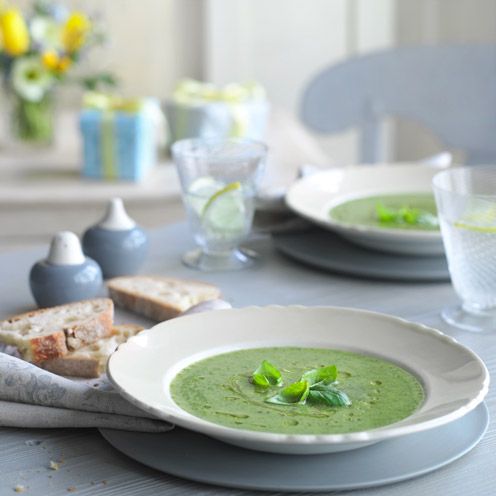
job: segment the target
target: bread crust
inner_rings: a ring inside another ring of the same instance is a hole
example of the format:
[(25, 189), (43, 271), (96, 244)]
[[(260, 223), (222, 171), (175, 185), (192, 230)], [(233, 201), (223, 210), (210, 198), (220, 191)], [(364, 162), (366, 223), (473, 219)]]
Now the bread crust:
[(62, 330), (46, 336), (31, 339), (29, 346), (25, 348), (25, 352), (23, 353), (22, 349), (19, 350), (24, 359), (34, 363), (38, 363), (56, 356), (67, 354), (68, 350), (66, 344), (66, 337), (64, 331)]
[[(215, 299), (220, 298), (221, 294), (219, 289), (216, 286), (203, 282), (191, 280), (185, 280), (156, 276), (129, 276), (125, 277), (120, 277), (108, 280), (107, 285), (109, 291), (109, 295), (116, 305), (127, 309), (156, 321), (164, 321), (176, 317), (186, 310), (173, 304), (170, 304), (152, 294), (144, 294), (138, 293), (130, 289), (121, 287), (119, 282), (123, 280), (130, 280), (144, 278), (159, 281), (166, 281), (176, 283), (179, 285), (195, 284), (209, 289), (212, 293), (208, 299)], [(193, 304), (208, 300), (207, 298), (199, 301)]]
[(55, 358), (44, 362), (40, 364), (42, 368), (58, 375), (91, 378), (98, 378), (102, 372), (99, 361), (91, 358), (83, 359), (85, 358), (75, 358), (70, 356), (68, 356)]
[[(38, 364), (42, 368), (58, 375), (88, 378), (98, 378), (105, 370), (106, 363), (110, 355), (116, 348), (111, 349), (106, 352), (95, 353), (92, 349), (94, 347), (90, 346), (79, 351), (69, 353), (65, 356), (51, 359)], [(127, 340), (127, 338), (134, 335), (143, 330), (142, 326), (135, 324), (125, 324), (113, 326), (111, 339), (114, 335), (118, 337), (115, 346), (118, 346)], [(101, 342), (110, 339), (105, 337)]]
[(111, 298), (117, 306), (128, 309), (138, 314), (143, 315), (153, 320), (160, 321), (168, 320), (177, 316), (182, 312), (178, 309), (156, 300), (151, 295), (146, 299), (141, 296), (135, 295), (121, 288), (114, 288), (109, 285), (109, 294)]
[[(100, 298), (32, 311), (17, 315), (0, 322), (0, 341), (17, 347), (22, 358), (33, 363), (38, 363), (66, 355), (70, 351), (75, 350), (87, 344), (111, 335), (113, 318), (113, 301), (107, 298)], [(58, 327), (42, 335), (25, 338), (17, 336), (15, 331), (11, 329), (12, 325), (23, 320), (29, 321), (33, 317), (45, 314), (62, 309), (67, 310), (83, 303), (88, 303), (96, 305), (101, 305), (104, 309), (80, 323), (76, 317), (73, 325), (69, 324)]]

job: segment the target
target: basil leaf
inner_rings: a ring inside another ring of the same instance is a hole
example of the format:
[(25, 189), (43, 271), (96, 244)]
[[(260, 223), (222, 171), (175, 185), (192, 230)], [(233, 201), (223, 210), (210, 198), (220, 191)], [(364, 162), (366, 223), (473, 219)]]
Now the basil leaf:
[(407, 224), (412, 225), (414, 225), (418, 223), (418, 219), (420, 215), (420, 211), (418, 209), (406, 207), (401, 207), (398, 212), (400, 220)]
[(306, 372), (302, 375), (301, 380), (305, 380), (309, 383), (311, 387), (315, 384), (323, 382), (325, 384), (329, 384), (335, 382), (337, 378), (337, 367), (334, 365), (324, 367), (320, 368), (311, 370)]
[(383, 223), (388, 223), (397, 222), (398, 218), (397, 213), (393, 210), (387, 207), (381, 203), (376, 204), (376, 214), (379, 221)]
[(311, 389), (310, 388), (308, 399), (313, 402), (322, 402), (330, 406), (350, 406), (352, 403), (348, 396), (344, 392), (337, 389), (331, 386), (317, 386)]
[(424, 212), (426, 213), (421, 213), (418, 220), (418, 224), (421, 225), (434, 228), (439, 226), (439, 220), (437, 216), (428, 212)]
[(385, 224), (395, 224), (399, 225), (403, 224), (412, 225), (423, 225), (428, 227), (435, 228), (439, 226), (439, 221), (436, 215), (424, 210), (416, 208), (404, 207), (398, 208), (400, 209), (389, 208), (380, 203), (376, 204), (376, 215), (379, 222)]
[(252, 383), (258, 386), (265, 387), (270, 387), (270, 383), (266, 376), (263, 375), (258, 373), (253, 373), (252, 376)]
[(253, 384), (263, 387), (268, 387), (276, 385), (282, 385), (282, 377), (280, 371), (267, 360), (263, 360), (259, 367), (253, 372), (252, 376), (252, 380)]
[(285, 405), (296, 404), (305, 404), (307, 398), (309, 394), (310, 388), (309, 383), (304, 380), (298, 382), (291, 384), (282, 389), (279, 393), (265, 400), (267, 401), (265, 402)]

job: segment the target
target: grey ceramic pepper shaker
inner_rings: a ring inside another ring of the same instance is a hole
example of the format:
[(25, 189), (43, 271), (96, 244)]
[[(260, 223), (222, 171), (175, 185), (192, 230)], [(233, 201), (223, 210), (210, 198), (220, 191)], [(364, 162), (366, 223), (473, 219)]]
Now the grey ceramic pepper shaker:
[(47, 258), (36, 262), (31, 269), (29, 279), (31, 291), (35, 300), (39, 307), (46, 307), (63, 304), (75, 301), (93, 298), (99, 294), (102, 288), (102, 271), (96, 262), (83, 254), (79, 238), (73, 233), (69, 231), (61, 231), (53, 237)]
[(146, 256), (148, 245), (147, 235), (128, 215), (120, 198), (113, 198), (109, 203), (104, 218), (96, 225), (88, 229), (83, 236), (83, 249), (86, 254), (96, 260), (100, 265), (105, 278), (134, 274), (138, 271)]

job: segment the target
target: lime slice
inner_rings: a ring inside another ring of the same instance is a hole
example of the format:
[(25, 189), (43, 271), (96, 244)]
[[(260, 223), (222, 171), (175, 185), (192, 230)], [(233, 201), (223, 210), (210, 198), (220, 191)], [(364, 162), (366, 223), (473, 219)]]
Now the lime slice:
[(454, 223), (454, 226), (458, 228), (463, 229), (485, 233), (496, 233), (496, 226), (486, 226), (473, 224), (469, 224), (463, 221), (458, 221)]
[(462, 218), (454, 223), (454, 226), (461, 229), (465, 229), (478, 232), (487, 233), (496, 233), (496, 206), (480, 204), (483, 202), (478, 202), (477, 204), (473, 205), (469, 212), (465, 214)]
[(218, 236), (222, 236), (241, 235), (245, 229), (246, 219), (246, 207), (243, 195), (242, 187), (240, 182), (232, 182), (219, 190), (209, 198), (204, 207), (202, 213), (202, 222), (203, 226), (211, 235)]
[(203, 217), (209, 208), (217, 199), (223, 195), (232, 191), (239, 190), (241, 189), (241, 182), (238, 181), (230, 183), (221, 189), (215, 192), (207, 201), (203, 209)]
[(224, 188), (225, 183), (208, 176), (204, 176), (197, 179), (188, 187), (187, 197), (188, 203), (198, 216), (202, 216), (202, 214), (208, 201), (215, 195), (215, 193)]

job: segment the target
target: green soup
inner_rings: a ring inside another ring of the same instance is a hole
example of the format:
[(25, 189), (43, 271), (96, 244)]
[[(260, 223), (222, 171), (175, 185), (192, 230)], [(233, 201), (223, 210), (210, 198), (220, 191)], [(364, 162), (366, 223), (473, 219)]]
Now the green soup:
[[(426, 193), (385, 195), (365, 197), (347, 201), (332, 207), (329, 213), (331, 218), (342, 223), (385, 228), (434, 231), (439, 229), (435, 200), (432, 194)], [(380, 218), (378, 208), (390, 213), (392, 217), (389, 221)], [(400, 214), (405, 213), (406, 219)], [(410, 217), (413, 222), (407, 222)]]
[[(178, 406), (196, 416), (218, 424), (234, 428), (289, 434), (324, 434), (343, 433), (373, 429), (396, 422), (412, 414), (424, 400), (423, 388), (415, 376), (402, 368), (388, 361), (374, 357), (351, 352), (325, 349), (286, 347), (247, 349), (218, 355), (196, 362), (182, 370), (174, 379), (170, 386), (172, 397)], [(266, 389), (255, 386), (249, 381), (253, 372), (263, 360), (267, 360), (280, 370), (285, 385), (297, 381), (305, 371), (335, 364), (338, 370), (338, 387), (347, 394), (352, 402), (351, 406), (330, 406), (322, 404), (308, 404), (278, 405), (264, 402), (268, 397), (277, 393), (280, 388), (275, 386)]]

